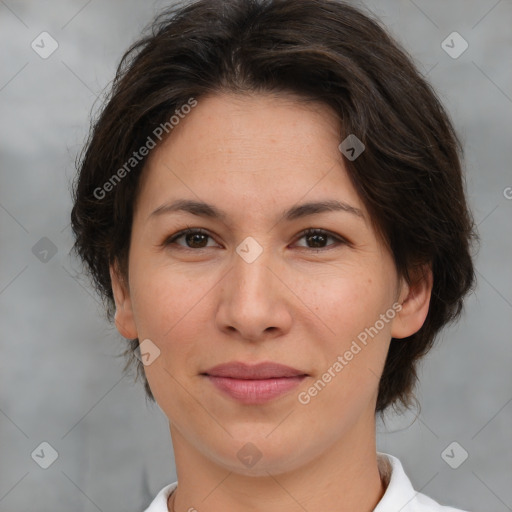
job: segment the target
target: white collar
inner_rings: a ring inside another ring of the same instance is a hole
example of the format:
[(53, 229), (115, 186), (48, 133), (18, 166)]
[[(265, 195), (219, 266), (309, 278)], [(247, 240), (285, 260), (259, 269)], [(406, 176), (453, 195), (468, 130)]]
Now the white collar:
[[(435, 501), (421, 493), (415, 491), (410, 480), (405, 473), (401, 463), (399, 459), (391, 455), (377, 451), (379, 466), (383, 479), (388, 484), (385, 493), (373, 512), (465, 512), (461, 510), (440, 505)], [(176, 489), (178, 482), (174, 482), (165, 486), (156, 496), (150, 505), (144, 512), (168, 512), (167, 503), (169, 495)]]

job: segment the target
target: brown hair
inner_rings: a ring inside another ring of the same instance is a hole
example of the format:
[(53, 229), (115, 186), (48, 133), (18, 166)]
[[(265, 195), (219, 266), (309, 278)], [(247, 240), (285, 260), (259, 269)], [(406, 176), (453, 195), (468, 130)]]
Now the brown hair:
[[(475, 276), (470, 250), (472, 241), (477, 239), (473, 220), (466, 203), (460, 158), (463, 150), (448, 117), (434, 92), (404, 51), (371, 16), (343, 2), (331, 0), (202, 0), (165, 10), (153, 21), (150, 32), (130, 47), (121, 60), (106, 104), (91, 128), (89, 138), (79, 159), (71, 218), (76, 239), (74, 249), (87, 266), (106, 305), (108, 320), (113, 320), (114, 304), (108, 264), (118, 263), (122, 277), (128, 278), (127, 264), (134, 202), (137, 196), (138, 180), (146, 158), (142, 158), (127, 170), (126, 162), (180, 106), (213, 92), (255, 92), (294, 93), (307, 100), (320, 101), (333, 109), (343, 124), (339, 142), (352, 133), (365, 145), (365, 150), (356, 160), (345, 159), (346, 168), (376, 227), (391, 250), (398, 272), (409, 280), (412, 268), (429, 263), (433, 271), (433, 287), (428, 315), (420, 331), (403, 340), (392, 339), (379, 388), (376, 412), (382, 412), (390, 404), (410, 406), (417, 377), (417, 361), (429, 351), (440, 328), (460, 315), (464, 297), (473, 287)], [(125, 353), (128, 358), (124, 371), (135, 362), (150, 400), (154, 400), (141, 363), (134, 355), (139, 339), (133, 339)], [(114, 186), (102, 188), (123, 165), (126, 171)]]

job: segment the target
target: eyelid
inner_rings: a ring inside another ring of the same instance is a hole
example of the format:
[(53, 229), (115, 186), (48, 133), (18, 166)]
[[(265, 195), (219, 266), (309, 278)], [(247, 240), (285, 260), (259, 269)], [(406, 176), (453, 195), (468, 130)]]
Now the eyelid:
[[(353, 247), (352, 243), (344, 237), (323, 228), (317, 228), (311, 227), (305, 229), (298, 233), (294, 239), (294, 243), (306, 236), (310, 236), (315, 234), (319, 234), (334, 239), (336, 243), (319, 248), (300, 246), (300, 248), (308, 251), (321, 252), (336, 248), (342, 245)], [(163, 242), (159, 245), (164, 248), (175, 243), (175, 241), (188, 234), (200, 234), (205, 235), (213, 240), (214, 238), (209, 231), (203, 228), (187, 226), (187, 228), (180, 230), (165, 238)], [(212, 247), (192, 248), (177, 244), (175, 245), (181, 249), (191, 251), (197, 251), (210, 248)]]
[[(187, 226), (187, 228), (180, 230), (165, 238), (161, 244), (158, 245), (165, 247), (173, 243), (178, 239), (188, 234), (195, 234), (197, 233), (208, 236), (209, 238), (214, 239), (212, 235), (208, 231), (203, 228), (196, 228)], [(194, 249), (176, 244), (179, 247), (186, 250), (191, 250), (196, 251), (200, 249)]]
[(315, 251), (325, 251), (331, 248), (337, 247), (339, 243), (340, 244), (347, 245), (351, 246), (352, 244), (344, 237), (323, 228), (307, 228), (301, 232), (295, 237), (295, 242), (305, 236), (319, 233), (327, 237), (332, 238), (338, 242), (338, 244), (331, 244), (324, 248), (314, 248), (302, 247), (302, 248)]

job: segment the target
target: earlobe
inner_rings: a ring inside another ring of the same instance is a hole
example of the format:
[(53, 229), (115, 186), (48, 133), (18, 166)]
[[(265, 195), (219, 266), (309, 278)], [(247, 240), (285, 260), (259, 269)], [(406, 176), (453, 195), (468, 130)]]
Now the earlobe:
[(430, 266), (426, 265), (418, 269), (412, 277), (412, 283), (405, 283), (399, 302), (401, 308), (394, 320), (391, 332), (392, 337), (398, 339), (410, 336), (417, 332), (423, 325), (428, 314), (433, 284), (433, 274)]
[(111, 265), (109, 269), (110, 273), (113, 294), (116, 308), (115, 317), (115, 324), (117, 329), (122, 336), (128, 339), (133, 339), (138, 337), (133, 312), (130, 294), (128, 287), (115, 265)]

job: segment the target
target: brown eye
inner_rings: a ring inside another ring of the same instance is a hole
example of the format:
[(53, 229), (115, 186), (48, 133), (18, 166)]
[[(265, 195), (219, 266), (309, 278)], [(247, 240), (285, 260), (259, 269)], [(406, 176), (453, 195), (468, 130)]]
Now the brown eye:
[[(212, 246), (208, 246), (208, 239), (212, 238), (205, 230), (188, 228), (180, 231), (172, 235), (164, 241), (163, 246), (174, 245), (181, 248), (188, 249), (205, 249)], [(325, 250), (339, 246), (341, 244), (345, 246), (348, 242), (341, 237), (321, 229), (312, 229), (311, 228), (302, 232), (298, 240), (302, 239), (306, 239), (306, 246), (301, 246), (305, 248), (318, 251)], [(177, 243), (179, 239), (184, 239), (184, 243)], [(328, 243), (329, 240), (334, 240), (334, 243)]]
[[(320, 249), (329, 248), (332, 246), (336, 246), (340, 244), (347, 244), (346, 240), (338, 236), (332, 234), (324, 230), (320, 229), (307, 229), (301, 233), (300, 239), (304, 238), (308, 245), (306, 248), (316, 249)], [(336, 240), (334, 244), (325, 244), (330, 239)]]
[[(207, 247), (208, 238), (211, 238), (209, 234), (203, 230), (197, 229), (192, 229), (188, 228), (177, 233), (173, 235), (164, 242), (164, 245), (169, 245), (174, 244), (188, 249), (202, 249)], [(183, 238), (185, 241), (185, 245), (179, 243), (177, 245), (176, 241)]]

